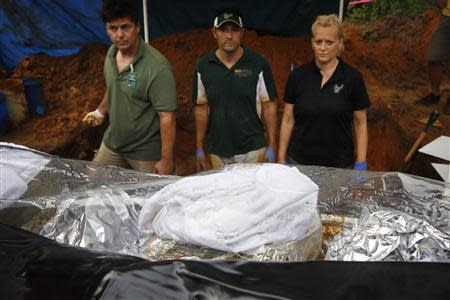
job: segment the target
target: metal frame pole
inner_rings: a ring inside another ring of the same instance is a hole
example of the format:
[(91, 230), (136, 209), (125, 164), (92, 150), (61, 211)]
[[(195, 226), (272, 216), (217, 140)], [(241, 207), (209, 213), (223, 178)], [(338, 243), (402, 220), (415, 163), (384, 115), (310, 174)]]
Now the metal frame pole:
[(144, 30), (144, 39), (146, 43), (149, 43), (149, 36), (148, 19), (147, 2), (147, 0), (143, 0), (143, 8)]
[(340, 0), (339, 7), (339, 18), (341, 22), (343, 21), (344, 7), (344, 0)]

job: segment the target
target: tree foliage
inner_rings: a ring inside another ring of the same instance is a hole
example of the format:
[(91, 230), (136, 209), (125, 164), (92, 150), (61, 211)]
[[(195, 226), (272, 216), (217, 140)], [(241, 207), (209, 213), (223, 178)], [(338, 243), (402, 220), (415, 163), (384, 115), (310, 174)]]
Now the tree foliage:
[(435, 6), (435, 0), (377, 0), (370, 3), (359, 5), (350, 6), (349, 11), (349, 20), (352, 22), (362, 23), (366, 23), (371, 21), (376, 20), (382, 17), (393, 13), (399, 10), (406, 12), (410, 14), (416, 14), (421, 13), (430, 8)]

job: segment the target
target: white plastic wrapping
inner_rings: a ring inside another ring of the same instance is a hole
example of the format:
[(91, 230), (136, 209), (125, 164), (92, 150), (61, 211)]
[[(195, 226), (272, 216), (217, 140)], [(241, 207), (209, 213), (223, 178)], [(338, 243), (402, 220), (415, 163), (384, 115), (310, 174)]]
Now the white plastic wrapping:
[[(34, 152), (30, 149), (25, 147), (7, 143), (0, 142), (0, 179), (1, 177), (0, 186), (0, 199), (11, 200), (19, 199), (28, 189), (28, 184), (43, 168), (51, 160)], [(30, 150), (28, 151), (11, 151), (6, 146), (12, 146), (17, 147), (23, 150)]]
[(145, 203), (139, 218), (139, 226), (142, 232), (154, 233), (163, 239), (173, 240), (181, 244), (192, 244), (235, 253), (248, 251), (269, 243), (277, 243), (300, 239), (306, 234), (314, 219), (319, 219), (317, 207), (318, 186), (296, 168), (277, 164), (263, 164), (250, 166), (229, 168), (219, 173), (185, 178), (167, 186), (154, 195)]

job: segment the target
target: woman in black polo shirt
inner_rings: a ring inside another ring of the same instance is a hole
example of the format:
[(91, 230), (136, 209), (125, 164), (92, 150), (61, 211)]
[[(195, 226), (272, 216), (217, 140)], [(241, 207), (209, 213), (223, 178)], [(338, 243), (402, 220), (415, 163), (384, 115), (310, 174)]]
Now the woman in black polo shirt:
[(280, 133), (280, 141), (278, 157), (278, 162), (311, 165), (316, 165), (367, 170), (366, 158), (368, 138), (366, 113), (370, 103), (362, 75), (359, 71), (347, 64), (339, 57), (343, 50), (343, 31), (341, 23), (336, 15), (318, 16), (312, 27), (312, 48), (314, 52), (315, 58), (311, 63), (305, 64), (291, 72), (286, 85), (284, 99), (285, 103)]

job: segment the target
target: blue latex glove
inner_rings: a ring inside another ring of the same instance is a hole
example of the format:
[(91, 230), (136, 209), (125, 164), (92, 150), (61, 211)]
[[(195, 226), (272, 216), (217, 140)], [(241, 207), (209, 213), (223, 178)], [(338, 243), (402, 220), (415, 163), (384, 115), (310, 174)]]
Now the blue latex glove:
[(195, 152), (196, 160), (196, 168), (198, 172), (202, 171), (206, 171), (212, 169), (211, 161), (210, 161), (209, 157), (207, 157), (202, 149), (196, 149), (196, 154)]
[(272, 147), (268, 146), (270, 147), (267, 147), (265, 155), (268, 162), (273, 163), (275, 162), (275, 153)]
[(354, 170), (356, 170), (356, 172), (354, 172), (354, 184), (357, 186), (363, 185), (368, 179), (365, 171), (367, 170), (367, 162), (365, 161), (361, 162), (355, 162), (354, 166)]
[(355, 162), (354, 166), (354, 170), (367, 170), (367, 162), (365, 161), (361, 162)]
[(201, 149), (196, 149), (195, 155), (197, 159), (202, 158), (205, 156), (204, 151)]

